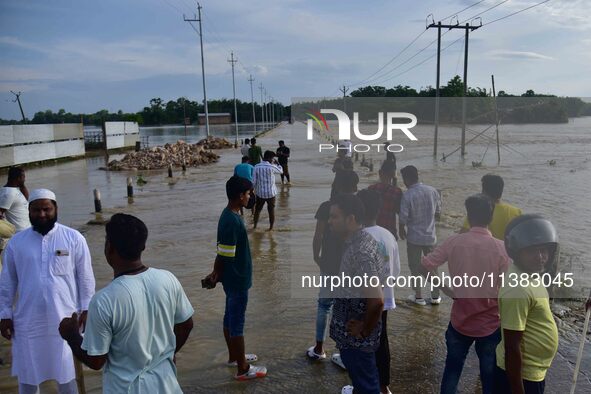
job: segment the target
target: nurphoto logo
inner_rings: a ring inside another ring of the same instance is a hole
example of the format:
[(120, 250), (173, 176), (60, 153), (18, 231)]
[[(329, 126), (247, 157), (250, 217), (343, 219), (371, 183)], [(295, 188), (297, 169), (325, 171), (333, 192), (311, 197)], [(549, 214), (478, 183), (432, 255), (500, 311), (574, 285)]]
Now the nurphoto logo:
[[(369, 134), (365, 134), (360, 131), (359, 124), (359, 112), (353, 112), (353, 132), (356, 138), (362, 141), (377, 141), (381, 139), (384, 131), (384, 123), (385, 123), (387, 141), (393, 141), (393, 130), (401, 130), (407, 138), (412, 141), (418, 141), (417, 137), (409, 130), (417, 125), (417, 119), (415, 115), (405, 112), (385, 112), (379, 112), (377, 118), (377, 131)], [(314, 123), (318, 126), (319, 131), (331, 131), (323, 114), (331, 114), (336, 116), (338, 123), (338, 141), (351, 141), (351, 121), (349, 117), (345, 112), (335, 109), (321, 109), (320, 111), (306, 113), (309, 117), (307, 124), (307, 140), (313, 140)], [(319, 144), (319, 152), (326, 151), (345, 149), (351, 152), (369, 152), (374, 147), (379, 153), (384, 144), (380, 143), (368, 144), (364, 143), (358, 144), (346, 144), (341, 146), (327, 143), (323, 144)], [(404, 147), (400, 144), (388, 144), (385, 149), (395, 153), (403, 151)], [(399, 123), (400, 120), (407, 120), (407, 122)], [(384, 115), (387, 121), (384, 122)]]

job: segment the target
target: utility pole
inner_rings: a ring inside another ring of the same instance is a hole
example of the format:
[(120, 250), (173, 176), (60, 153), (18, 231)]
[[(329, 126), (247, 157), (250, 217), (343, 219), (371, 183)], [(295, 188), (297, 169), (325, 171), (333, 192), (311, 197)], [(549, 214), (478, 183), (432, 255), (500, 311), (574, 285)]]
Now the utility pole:
[(18, 102), (19, 107), (21, 114), (23, 123), (26, 124), (26, 120), (22, 106), (20, 99), (22, 92), (15, 93), (15, 92), (11, 90), (10, 92), (16, 96), (16, 99), (12, 102)]
[[(433, 157), (437, 157), (438, 141), (439, 116), (440, 94), (440, 68), (441, 36), (441, 29), (442, 25), (441, 22), (438, 22), (437, 27), (438, 32), (437, 51), (437, 59), (436, 82), (436, 88), (435, 111), (435, 123), (434, 136)], [(426, 28), (434, 27), (434, 24), (432, 24)]]
[(265, 113), (265, 122), (267, 123), (267, 127), (270, 120), (269, 115), (267, 99), (268, 101), (267, 91), (265, 87), (264, 89), (264, 95)]
[(252, 109), (253, 121), (254, 134), (256, 134), (256, 124), (255, 105), (253, 93), (253, 83), (254, 79), (251, 74), (248, 80), (250, 82), (251, 96)]
[(265, 123), (264, 108), (263, 89), (264, 89), (262, 83), (261, 84), (260, 82), (259, 87), (261, 94), (261, 117), (262, 127), (262, 131), (264, 131)]
[(234, 66), (237, 61), (238, 60), (234, 59), (233, 52), (231, 52), (231, 59), (227, 59), (229, 60), (227, 61), (231, 63), (232, 72), (233, 90), (234, 112), (235, 134), (236, 134), (235, 141), (235, 148), (239, 147), (238, 146), (238, 118), (236, 98), (235, 83)]
[(346, 112), (346, 93), (348, 92), (349, 88), (347, 88), (344, 84), (341, 89), (340, 87), (339, 90), (340, 91), (343, 93), (343, 112), (347, 113)]
[(499, 165), (501, 160), (500, 153), (500, 149), (499, 128), (498, 107), (498, 106), (496, 94), (495, 85), (494, 75), (491, 75), (492, 85), (492, 91), (494, 100), (495, 108), (496, 130), (497, 155), (498, 157), (498, 163)]
[(185, 143), (187, 139), (187, 126), (186, 115), (186, 111), (185, 98), (183, 97), (183, 119), (185, 138)]
[(275, 125), (275, 107), (274, 98), (271, 98), (271, 114), (272, 124)]
[(210, 134), (208, 112), (208, 107), (206, 91), (205, 71), (204, 66), (203, 36), (202, 31), (202, 23), (201, 10), (202, 8), (198, 2), (198, 18), (188, 19), (183, 15), (184, 21), (189, 22), (192, 26), (191, 22), (199, 22), (199, 32), (198, 32), (200, 39), (201, 57), (202, 79), (203, 89), (205, 118), (206, 132), (207, 137), (209, 138)]
[[(432, 28), (438, 28), (438, 49), (437, 72), (436, 103), (436, 119), (435, 144), (437, 144), (437, 135), (439, 116), (439, 109), (438, 105), (439, 95), (439, 83), (440, 61), (440, 52), (441, 28), (446, 28), (450, 30), (455, 29), (461, 29), (465, 30), (465, 42), (464, 65), (463, 88), (462, 113), (462, 124), (461, 147), (461, 156), (465, 157), (465, 145), (466, 123), (466, 100), (468, 88), (467, 78), (468, 60), (468, 48), (469, 32), (477, 29), (482, 26), (482, 22), (477, 26), (472, 26), (469, 22), (462, 26), (458, 24), (450, 25), (452, 24), (444, 25), (439, 22), (436, 25), (434, 22), (427, 26), (427, 29)], [(434, 146), (434, 152), (436, 155), (436, 146)]]

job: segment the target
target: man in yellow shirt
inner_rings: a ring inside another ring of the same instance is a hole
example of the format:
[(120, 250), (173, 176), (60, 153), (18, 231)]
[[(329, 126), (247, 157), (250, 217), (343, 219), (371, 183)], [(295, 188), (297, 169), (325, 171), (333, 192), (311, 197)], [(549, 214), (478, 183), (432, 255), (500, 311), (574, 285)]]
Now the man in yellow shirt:
[(499, 292), (499, 310), (502, 333), (502, 339), (496, 350), (497, 362), (494, 393), (511, 394), (536, 394), (544, 392), (546, 372), (550, 366), (558, 348), (558, 331), (550, 307), (547, 289), (543, 286), (542, 275), (551, 263), (558, 245), (558, 236), (552, 223), (539, 215), (523, 215), (511, 222), (507, 228), (505, 240), (505, 247), (513, 262), (504, 280), (503, 286)]
[[(494, 238), (501, 240), (504, 240), (505, 230), (508, 224), (515, 218), (521, 215), (522, 210), (510, 204), (501, 201), (504, 188), (504, 182), (501, 176), (490, 174), (486, 174), (481, 178), (482, 188), (482, 192), (493, 200), (495, 204), (492, 220), (488, 227)], [(460, 232), (467, 232), (470, 228), (466, 217)]]

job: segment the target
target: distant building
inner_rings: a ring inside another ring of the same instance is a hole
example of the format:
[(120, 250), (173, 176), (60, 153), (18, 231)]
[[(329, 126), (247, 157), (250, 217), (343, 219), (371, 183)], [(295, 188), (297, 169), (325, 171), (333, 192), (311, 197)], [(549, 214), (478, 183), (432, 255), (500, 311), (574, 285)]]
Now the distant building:
[[(228, 124), (232, 123), (232, 115), (229, 113), (209, 113), (208, 116), (209, 120), (209, 124)], [(198, 124), (200, 125), (204, 125), (205, 123), (205, 114), (203, 113), (199, 113), (198, 116)]]

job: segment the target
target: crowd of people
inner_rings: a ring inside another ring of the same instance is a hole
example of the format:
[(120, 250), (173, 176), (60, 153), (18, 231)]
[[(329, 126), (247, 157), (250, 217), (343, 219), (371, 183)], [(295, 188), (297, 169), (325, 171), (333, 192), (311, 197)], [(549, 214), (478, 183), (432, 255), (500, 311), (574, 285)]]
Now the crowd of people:
[[(558, 348), (558, 335), (545, 286), (530, 279), (553, 268), (559, 238), (553, 224), (541, 215), (527, 214), (501, 200), (505, 184), (500, 176), (489, 173), (482, 178), (481, 192), (465, 198), (466, 220), (458, 233), (438, 243), (435, 228), (442, 212), (441, 194), (434, 187), (421, 183), (418, 169), (410, 164), (400, 169), (405, 192), (398, 186), (396, 157), (390, 153), (379, 169), (379, 181), (358, 191), (359, 179), (348, 151), (340, 149), (333, 166), (334, 178), (329, 199), (317, 207), (312, 247), (314, 260), (322, 276), (377, 277), (378, 283), (362, 286), (321, 287), (317, 299), (315, 342), (304, 354), (315, 363), (327, 359), (327, 334), (338, 348), (329, 359), (347, 371), (353, 385), (344, 386), (340, 392), (368, 394), (390, 393), (390, 351), (387, 322), (397, 306), (393, 286), (384, 286), (387, 277), (397, 278), (401, 272), (398, 241), (406, 241), (408, 268), (413, 276), (424, 278), (434, 289), (426, 300), (420, 286), (415, 286), (407, 301), (419, 308), (442, 303), (441, 291), (453, 302), (445, 338), (447, 352), (440, 393), (456, 393), (468, 351), (474, 343), (480, 366), (482, 393), (544, 393), (545, 376)], [(141, 260), (148, 238), (148, 228), (139, 218), (121, 213), (113, 215), (105, 227), (104, 255), (113, 272), (113, 280), (97, 293), (90, 253), (85, 238), (77, 230), (58, 223), (58, 200), (49, 189), (27, 190), (23, 168), (10, 168), (6, 185), (0, 191), (0, 221), (10, 224), (1, 236), (10, 238), (2, 252), (2, 270), (0, 274), (0, 334), (12, 343), (12, 374), (18, 378), (19, 393), (38, 393), (41, 382), (55, 379), (60, 393), (77, 393), (76, 364), (80, 362), (95, 370), (103, 369), (103, 393), (182, 393), (176, 375), (175, 354), (181, 350), (193, 327), (193, 309), (178, 279), (168, 271), (146, 266)], [(291, 151), (281, 140), (276, 151), (262, 150), (254, 137), (241, 146), (242, 159), (226, 183), (227, 204), (220, 216), (217, 229), (217, 249), (212, 271), (202, 281), (202, 288), (213, 289), (220, 282), (226, 297), (222, 327), (228, 353), (227, 365), (236, 369), (235, 380), (244, 381), (266, 377), (268, 368), (257, 364), (258, 355), (246, 353), (244, 332), (249, 293), (253, 280), (253, 264), (243, 210), (253, 209), (253, 227), (257, 226), (263, 206), (267, 204), (270, 231), (275, 225), (276, 173), (290, 185), (288, 166)], [(489, 287), (432, 285), (439, 269), (446, 262), (450, 276), (491, 277)], [(502, 274), (513, 274), (529, 280), (512, 282), (500, 280)], [(591, 309), (591, 295), (585, 306)]]

